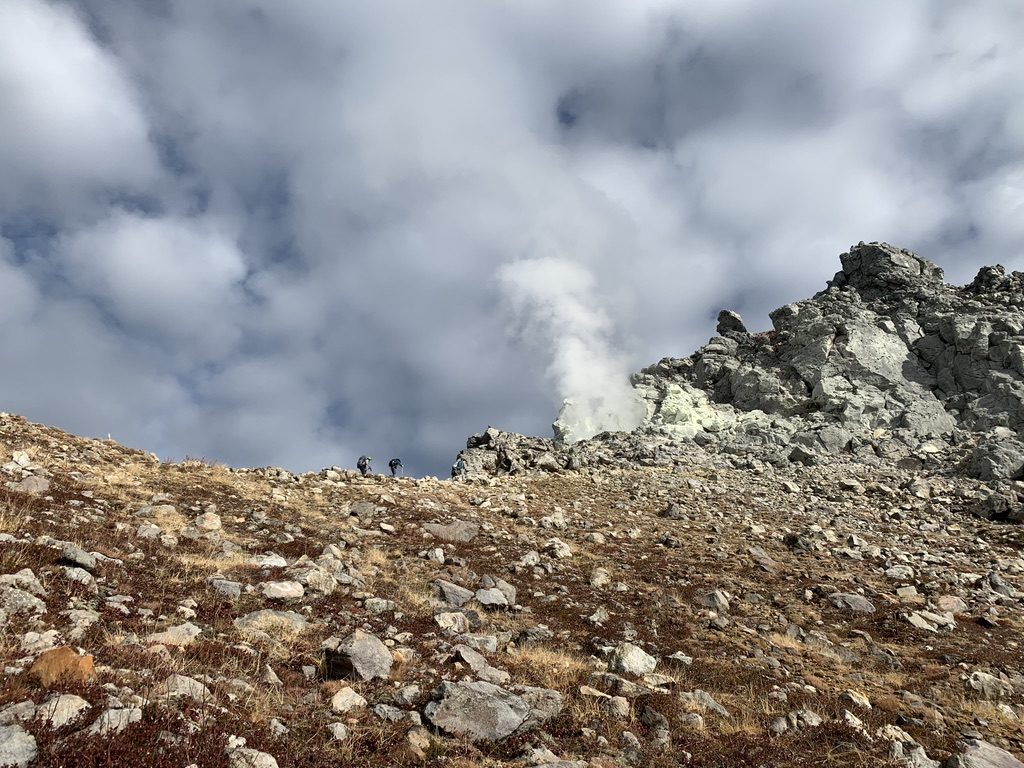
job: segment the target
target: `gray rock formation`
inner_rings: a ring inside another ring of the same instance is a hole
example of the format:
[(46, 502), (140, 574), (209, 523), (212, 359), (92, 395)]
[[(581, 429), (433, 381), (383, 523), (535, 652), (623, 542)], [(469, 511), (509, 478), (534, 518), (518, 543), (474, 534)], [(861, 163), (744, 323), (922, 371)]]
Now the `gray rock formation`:
[(1004, 482), (1024, 476), (1024, 273), (1008, 273), (1001, 267), (984, 267), (972, 283), (962, 287), (945, 285), (941, 268), (905, 250), (878, 243), (860, 244), (841, 256), (842, 268), (815, 297), (784, 306), (771, 313), (772, 331), (750, 334), (738, 314), (722, 311), (717, 336), (688, 358), (665, 358), (633, 375), (632, 384), (647, 413), (643, 425), (630, 433), (603, 433), (576, 443), (521, 436), (491, 428), (469, 439), (464, 454), (470, 476), (584, 469), (588, 467), (714, 463), (713, 456), (752, 457), (775, 465), (828, 463), (836, 459), (913, 469), (930, 462), (985, 481)]

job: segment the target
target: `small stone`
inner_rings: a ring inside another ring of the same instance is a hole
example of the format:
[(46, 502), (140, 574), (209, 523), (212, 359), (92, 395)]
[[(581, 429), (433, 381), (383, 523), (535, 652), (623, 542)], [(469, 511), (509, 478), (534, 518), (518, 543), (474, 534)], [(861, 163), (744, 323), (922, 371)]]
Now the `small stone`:
[(335, 712), (346, 713), (356, 709), (365, 708), (367, 704), (367, 700), (360, 695), (350, 687), (341, 688), (332, 698), (330, 703)]
[(326, 648), (325, 664), (326, 674), (329, 679), (346, 678), (357, 678), (366, 681), (378, 678), (387, 678), (390, 674), (393, 662), (392, 654), (378, 637), (357, 628), (353, 633), (343, 640), (335, 642)]
[(345, 724), (338, 722), (329, 723), (327, 727), (332, 737), (336, 741), (345, 741), (348, 737), (348, 730)]
[(559, 538), (551, 538), (545, 545), (543, 549), (544, 553), (556, 559), (566, 559), (572, 557), (572, 551), (570, 546)]
[(273, 581), (260, 584), (260, 590), (265, 597), (269, 599), (297, 599), (303, 597), (305, 593), (304, 588), (301, 584), (295, 581)]
[(725, 593), (720, 590), (714, 590), (702, 594), (696, 597), (695, 602), (696, 604), (710, 609), (718, 613), (728, 613), (730, 607), (730, 603)]
[(494, 609), (497, 608), (506, 608), (510, 605), (505, 595), (497, 588), (476, 590), (475, 597), (477, 601), (486, 608)]
[(829, 595), (828, 599), (835, 607), (861, 613), (875, 613), (875, 606), (864, 596), (853, 593), (834, 593)]
[(68, 545), (62, 551), (61, 559), (66, 562), (90, 572), (96, 571), (97, 566), (97, 560), (96, 556), (75, 545)]
[(858, 708), (869, 710), (873, 708), (868, 697), (862, 692), (849, 689), (840, 694), (840, 700)]
[(261, 679), (263, 683), (273, 686), (281, 686), (283, 683), (273, 668), (268, 664), (264, 664), (263, 671)]
[(210, 512), (206, 512), (196, 517), (193, 523), (193, 527), (200, 531), (207, 532), (207, 533), (222, 530), (222, 520), (216, 513)]
[(442, 631), (448, 634), (462, 634), (468, 632), (470, 628), (469, 620), (465, 614), (461, 612), (441, 612), (434, 615), (434, 621)]
[(161, 632), (151, 634), (146, 638), (146, 642), (151, 644), (157, 643), (168, 646), (184, 647), (191, 644), (201, 633), (201, 629), (197, 626), (191, 623), (186, 623), (171, 627)]

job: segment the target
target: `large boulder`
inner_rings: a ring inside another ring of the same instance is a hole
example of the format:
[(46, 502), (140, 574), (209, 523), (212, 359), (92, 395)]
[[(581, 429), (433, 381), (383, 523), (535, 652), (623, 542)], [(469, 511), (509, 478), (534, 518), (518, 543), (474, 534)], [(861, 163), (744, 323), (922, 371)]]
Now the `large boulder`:
[(528, 729), (557, 715), (562, 707), (561, 694), (545, 689), (521, 687), (514, 693), (491, 683), (480, 681), (455, 683), (446, 681), (434, 692), (433, 699), (424, 709), (424, 714), (430, 723), (444, 732), (476, 742), (489, 742), (498, 741)]
[(1024, 473), (1024, 444), (1018, 441), (1006, 439), (1002, 440), (986, 441), (977, 446), (971, 454), (968, 472), (972, 477), (984, 480), (1016, 479)]
[(325, 659), (325, 676), (330, 679), (359, 679), (367, 681), (379, 678), (386, 679), (390, 674), (393, 662), (391, 653), (381, 640), (374, 635), (357, 628), (352, 634), (342, 640), (329, 640), (324, 643)]

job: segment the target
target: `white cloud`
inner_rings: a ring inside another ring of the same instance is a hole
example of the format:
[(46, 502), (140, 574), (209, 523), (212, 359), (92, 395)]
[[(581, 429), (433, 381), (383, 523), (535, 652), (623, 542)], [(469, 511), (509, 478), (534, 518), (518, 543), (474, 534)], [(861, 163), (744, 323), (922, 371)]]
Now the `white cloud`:
[(243, 258), (232, 239), (212, 221), (146, 217), (118, 211), (92, 227), (72, 233), (58, 244), (58, 251), (72, 287), (94, 298), (124, 326), (126, 332), (186, 345), (190, 353), (200, 358), (226, 355), (239, 337), (236, 316), (241, 304), (239, 284), (247, 272)]
[(91, 201), (87, 197), (115, 191), (138, 191), (158, 178), (159, 168), (148, 138), (148, 124), (133, 88), (116, 58), (97, 44), (80, 19), (66, 4), (47, 0), (5, 0), (0, 6), (0, 137), (0, 210), (26, 208), (38, 213), (71, 213), (71, 206)]

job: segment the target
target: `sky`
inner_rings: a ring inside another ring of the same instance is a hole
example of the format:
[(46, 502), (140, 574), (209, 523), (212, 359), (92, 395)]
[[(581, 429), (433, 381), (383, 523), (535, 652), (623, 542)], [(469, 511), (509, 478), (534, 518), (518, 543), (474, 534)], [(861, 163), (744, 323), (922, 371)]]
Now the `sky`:
[(659, 0), (463, 0), (351, 2), (340, 0), (1, 0), (0, 16), (0, 408), (83, 435), (106, 437), (171, 458), (200, 457), (239, 466), (275, 465), (303, 472), (374, 456), (377, 470), (399, 455), (410, 474), (443, 473), (467, 436), (491, 426), (545, 436), (566, 396), (594, 430), (636, 418), (620, 403), (628, 373), (666, 356), (686, 356), (708, 340), (722, 307), (741, 312), (752, 329), (766, 329), (771, 308), (813, 295), (837, 271), (839, 254), (858, 241), (887, 240), (941, 264), (950, 282), (967, 283), (983, 264), (1024, 270), (1024, 8), (1018, 0), (726, 0), (706, 3)]

